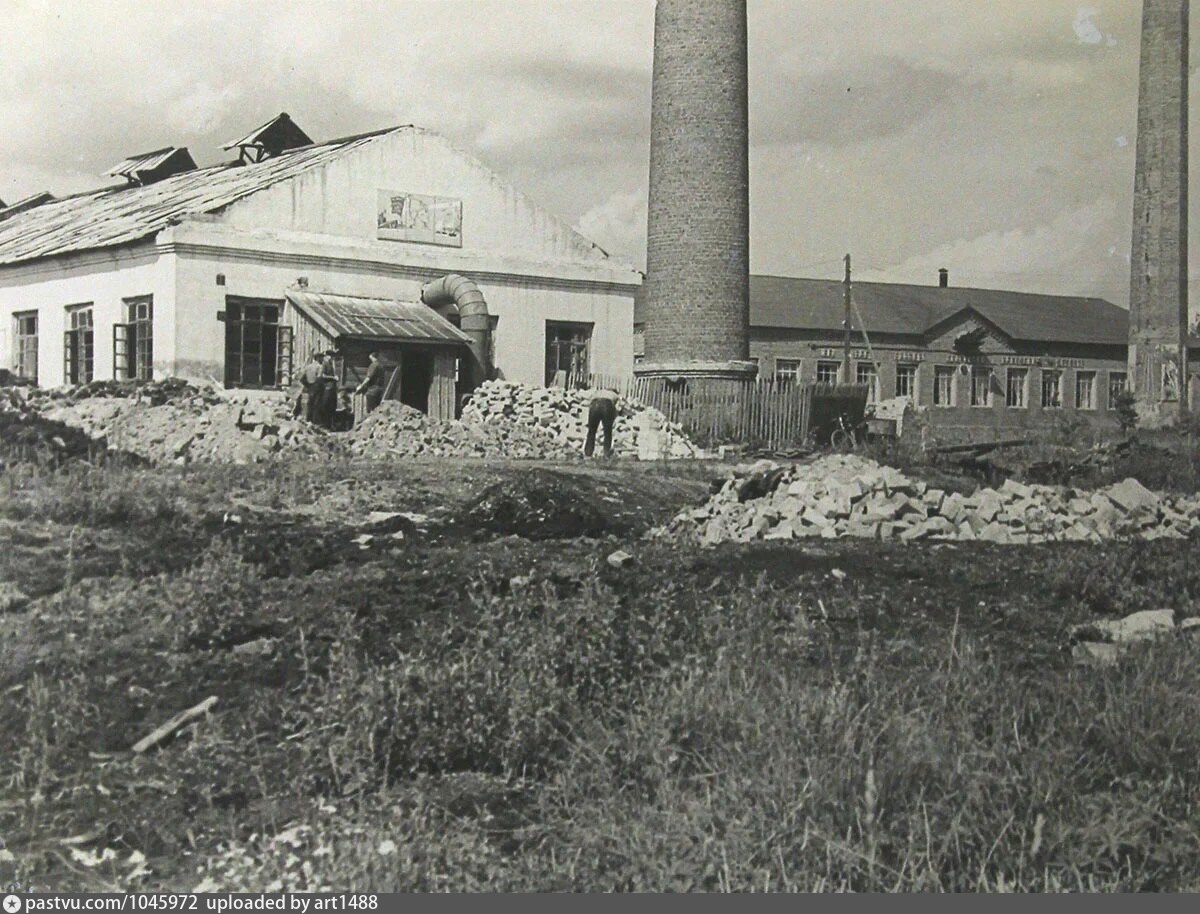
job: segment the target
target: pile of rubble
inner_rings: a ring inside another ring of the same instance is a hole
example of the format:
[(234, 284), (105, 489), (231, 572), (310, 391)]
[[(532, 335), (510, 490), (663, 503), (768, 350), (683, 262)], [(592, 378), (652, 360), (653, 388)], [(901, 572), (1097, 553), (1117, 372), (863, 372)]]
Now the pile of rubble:
[(291, 404), (281, 395), (247, 395), (223, 396), (176, 379), (151, 383), (103, 382), (65, 390), (7, 389), (0, 407), (37, 416), (56, 427), (76, 429), (108, 450), (133, 454), (159, 465), (199, 462), (260, 463), (278, 456), (306, 458), (330, 456), (341, 450), (334, 436), (290, 416)]
[[(462, 415), (463, 422), (488, 425), (500, 423), (525, 427), (549, 438), (573, 453), (581, 452), (586, 438), (588, 409), (591, 399), (591, 391), (556, 388), (539, 388), (501, 380), (492, 380), (481, 385), (474, 392)], [(618, 406), (618, 415), (613, 434), (613, 448), (616, 455), (644, 459), (678, 459), (702, 456), (700, 448), (690, 441), (680, 426), (669, 422), (661, 412), (630, 398), (621, 397)]]
[(368, 459), (423, 456), (436, 457), (468, 457), (510, 459), (562, 459), (578, 456), (580, 451), (525, 425), (514, 422), (478, 422), (435, 420), (412, 408), (395, 401), (385, 401), (345, 436), (353, 456)]
[(782, 465), (766, 462), (734, 470), (704, 506), (681, 513), (659, 533), (691, 532), (706, 544), (812, 537), (917, 540), (979, 540), (997, 543), (1034, 543), (1052, 541), (1098, 541), (1116, 538), (1184, 538), (1200, 530), (1200, 495), (1171, 497), (1154, 494), (1132, 478), (1094, 492), (1005, 481), (998, 489), (982, 489), (968, 496), (933, 488), (894, 469), (855, 455), (833, 455), (802, 465)]

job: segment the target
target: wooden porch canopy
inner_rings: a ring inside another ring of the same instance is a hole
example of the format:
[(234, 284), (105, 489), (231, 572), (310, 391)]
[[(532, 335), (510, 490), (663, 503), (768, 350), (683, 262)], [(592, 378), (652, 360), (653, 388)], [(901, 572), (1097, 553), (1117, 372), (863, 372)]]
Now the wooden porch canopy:
[(469, 345), (468, 336), (424, 303), (295, 290), (287, 290), (286, 295), (289, 304), (315, 324), (332, 340), (355, 339), (405, 344), (442, 345)]

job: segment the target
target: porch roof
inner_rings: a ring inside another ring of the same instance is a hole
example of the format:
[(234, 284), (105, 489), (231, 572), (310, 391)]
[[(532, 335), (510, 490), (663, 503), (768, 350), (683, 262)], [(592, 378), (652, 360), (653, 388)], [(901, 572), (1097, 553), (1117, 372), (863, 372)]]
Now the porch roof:
[(298, 290), (287, 290), (286, 299), (299, 311), (333, 338), (346, 338), (444, 344), (469, 344), (469, 338), (446, 319), (423, 303)]

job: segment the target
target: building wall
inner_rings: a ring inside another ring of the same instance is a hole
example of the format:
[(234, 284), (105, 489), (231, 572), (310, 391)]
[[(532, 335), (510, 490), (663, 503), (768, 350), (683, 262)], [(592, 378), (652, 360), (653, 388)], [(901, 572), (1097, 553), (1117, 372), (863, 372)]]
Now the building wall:
[(89, 302), (93, 305), (94, 337), (94, 378), (111, 379), (114, 375), (112, 325), (124, 320), (123, 299), (152, 294), (154, 302), (154, 369), (157, 377), (168, 373), (174, 349), (174, 254), (160, 252), (149, 243), (134, 248), (92, 252), (50, 261), (8, 267), (0, 271), (0, 367), (13, 368), (13, 314), (28, 311), (38, 312), (38, 341), (39, 385), (47, 387), (63, 384), (63, 334), (69, 327), (66, 307)]
[[(189, 232), (177, 230), (171, 242), (178, 252), (178, 332), (172, 372), (183, 377), (223, 379), (224, 325), (217, 318), (227, 295), (282, 300), (286, 288), (305, 276), (310, 290), (418, 301), (422, 284), (446, 272), (459, 272), (452, 260), (439, 269), (373, 260), (374, 252), (315, 240), (283, 240), (267, 248), (260, 240), (207, 225)], [(531, 384), (544, 383), (546, 321), (569, 321), (593, 324), (592, 371), (627, 375), (632, 369), (633, 286), (578, 279), (463, 270), (482, 290), (491, 313), (499, 318), (495, 338), (496, 366), (504, 378)], [(225, 286), (217, 286), (217, 274), (224, 276)], [(514, 266), (497, 259), (496, 266)]]
[[(917, 364), (917, 405), (929, 408), (926, 413), (933, 427), (949, 439), (987, 431), (999, 435), (1051, 425), (1067, 415), (1084, 417), (1101, 425), (1115, 425), (1117, 419), (1108, 406), (1109, 373), (1126, 373), (1124, 346), (1005, 346), (993, 337), (984, 338), (978, 356), (961, 356), (948, 343), (961, 331), (960, 327), (927, 345), (922, 340), (873, 335), (870, 353), (860, 340), (855, 342), (851, 352), (853, 365), (868, 362), (872, 355), (879, 364), (878, 382), (881, 399), (895, 396), (898, 363)], [(841, 338), (835, 335), (756, 328), (751, 344), (751, 355), (759, 360), (761, 378), (773, 377), (777, 359), (800, 359), (800, 380), (816, 381), (818, 361), (840, 361), (843, 352)], [(1062, 407), (1043, 410), (1040, 398), (1042, 368), (1062, 371)], [(1006, 380), (1008, 368), (1027, 369), (1026, 407), (1011, 408), (1006, 405)], [(970, 406), (972, 367), (993, 369), (990, 406)], [(953, 406), (933, 405), (936, 366), (953, 367)], [(1076, 376), (1081, 372), (1095, 372), (1094, 409), (1077, 411), (1074, 400)]]
[(566, 222), (536, 204), (473, 157), (438, 134), (411, 126), (375, 139), (368, 144), (232, 204), (220, 218), (221, 223), (235, 230), (300, 232), (377, 242), (378, 191), (403, 192), (457, 199), (462, 201), (461, 248), (416, 242), (384, 241), (379, 243), (394, 252), (390, 259), (444, 252), (482, 253), (490, 257), (514, 256), (549, 262), (564, 261), (633, 268), (611, 261), (603, 250), (574, 231)]

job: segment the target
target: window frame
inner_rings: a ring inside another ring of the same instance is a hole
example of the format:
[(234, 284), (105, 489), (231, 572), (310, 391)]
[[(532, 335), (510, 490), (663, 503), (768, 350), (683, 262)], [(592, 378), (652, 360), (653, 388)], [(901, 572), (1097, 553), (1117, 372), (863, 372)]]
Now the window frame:
[[(1062, 369), (1041, 368), (1039, 389), (1040, 395), (1039, 401), (1043, 410), (1062, 409), (1064, 373)], [(1057, 394), (1055, 403), (1047, 404), (1046, 399), (1047, 386), (1046, 382), (1049, 377), (1054, 377), (1058, 380), (1055, 389)]]
[[(860, 360), (855, 362), (855, 383), (861, 385), (865, 383), (869, 385), (867, 404), (873, 404), (879, 402), (879, 373), (878, 366), (873, 362)], [(863, 381), (864, 369), (868, 369), (869, 381)]]
[[(909, 397), (915, 406), (918, 402), (920, 367), (920, 363), (912, 361), (896, 361), (896, 374), (894, 387), (896, 397)], [(900, 380), (902, 376), (906, 376), (911, 380), (911, 390), (907, 393), (902, 393), (900, 389)]]
[[(13, 371), (17, 376), (30, 381), (36, 386), (38, 382), (40, 337), (40, 314), (38, 309), (12, 312), (12, 361)], [(32, 333), (22, 333), (22, 322), (31, 320), (33, 325)], [(28, 373), (27, 355), (31, 356), (32, 366), (32, 374)], [(22, 345), (25, 340), (32, 340), (32, 346)]]
[[(970, 366), (970, 407), (981, 409), (990, 408), (994, 405), (992, 401), (992, 384), (994, 377), (994, 369), (989, 366)], [(977, 402), (977, 383), (981, 379), (983, 383), (983, 402)]]
[(63, 360), (63, 383), (77, 386), (89, 383), (95, 379), (95, 357), (94, 302), (84, 302), (65, 306), (66, 326), (64, 333)]
[[(1083, 369), (1075, 371), (1074, 395), (1073, 400), (1075, 409), (1082, 411), (1096, 411), (1096, 388), (1097, 372), (1093, 370)], [(1090, 381), (1088, 405), (1081, 405), (1080, 394), (1080, 382), (1086, 379)]]
[[(1005, 406), (1009, 409), (1027, 409), (1029, 404), (1029, 382), (1030, 372), (1027, 367), (1010, 367), (1006, 369), (1005, 386)], [(1018, 375), (1021, 379), (1018, 388), (1020, 395), (1020, 403), (1013, 403), (1011, 395), (1014, 389), (1013, 381)]]
[(787, 381), (797, 383), (801, 380), (803, 360), (796, 358), (787, 358), (775, 357), (774, 362), (774, 378), (779, 381)]
[[(933, 406), (941, 408), (953, 408), (957, 406), (957, 386), (955, 382), (957, 374), (957, 368), (953, 365), (934, 365), (934, 381)], [(939, 382), (942, 378), (947, 380), (947, 402), (939, 402)]]
[(1120, 378), (1120, 389), (1115, 394), (1119, 394), (1128, 389), (1128, 371), (1108, 371), (1107, 376), (1107, 409), (1111, 411), (1116, 409), (1115, 396), (1113, 385), (1114, 380)]
[[(586, 386), (590, 380), (591, 364), (591, 353), (595, 324), (591, 322), (552, 320), (547, 319), (545, 323), (543, 353), (546, 372), (545, 382), (547, 387), (552, 386), (558, 371), (563, 370), (567, 372), (566, 383), (568, 387)], [(586, 339), (581, 342), (552, 337), (557, 331), (586, 331)], [(568, 366), (565, 370), (560, 367), (562, 362), (562, 348), (565, 344), (570, 352)], [(577, 365), (573, 370), (571, 366), (578, 351), (583, 353), (582, 365)], [(555, 357), (552, 363), (551, 356), (552, 347), (556, 348)], [(551, 364), (555, 366), (552, 372)]]
[[(291, 345), (291, 327), (283, 322), (284, 301), (280, 300), (228, 295), (223, 319), (226, 325), (224, 363), (224, 385), (226, 389), (253, 389), (272, 390), (284, 388), (288, 381), (281, 376), (281, 347)], [(247, 330), (252, 327), (258, 327), (258, 349), (257, 382), (247, 382)], [(240, 349), (236, 377), (231, 364), (230, 329), (235, 326), (239, 328)], [(272, 383), (266, 383), (264, 369), (269, 354), (272, 370)], [(262, 317), (256, 320), (246, 320), (246, 309), (258, 309)], [(274, 347), (267, 347), (268, 333), (266, 327), (273, 327)], [(266, 309), (274, 309), (274, 320), (266, 320)]]
[[(822, 359), (817, 361), (816, 368), (816, 377), (817, 383), (832, 384), (836, 384), (840, 382), (841, 366), (841, 362), (827, 359)], [(832, 365), (832, 379), (822, 377), (824, 368), (826, 374)]]

